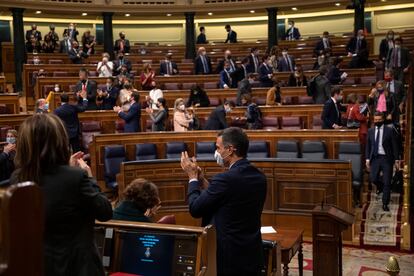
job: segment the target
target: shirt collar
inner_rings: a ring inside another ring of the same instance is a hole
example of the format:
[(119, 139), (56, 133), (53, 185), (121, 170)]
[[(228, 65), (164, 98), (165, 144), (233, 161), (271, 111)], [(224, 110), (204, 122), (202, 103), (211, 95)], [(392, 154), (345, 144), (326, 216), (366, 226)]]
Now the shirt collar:
[(333, 97), (331, 97), (332, 101), (336, 104), (337, 102), (335, 98)]

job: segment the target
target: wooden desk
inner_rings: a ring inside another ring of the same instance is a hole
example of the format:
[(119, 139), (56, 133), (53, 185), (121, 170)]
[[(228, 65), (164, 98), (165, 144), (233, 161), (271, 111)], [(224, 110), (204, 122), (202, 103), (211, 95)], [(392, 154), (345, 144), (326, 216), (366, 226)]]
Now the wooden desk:
[(7, 88), (6, 84), (6, 80), (5, 76), (0, 76), (0, 93), (5, 93)]
[(262, 239), (276, 241), (281, 247), (281, 259), (283, 266), (283, 275), (286, 276), (288, 275), (289, 268), (288, 266), (292, 258), (298, 253), (298, 259), (299, 275), (303, 276), (303, 254), (302, 249), (303, 235), (304, 231), (302, 229), (298, 229), (281, 227), (276, 228), (277, 233), (267, 234), (262, 234)]
[(7, 110), (7, 114), (18, 114), (20, 111), (19, 97), (17, 93), (6, 93), (4, 94), (0, 94), (0, 104), (1, 104), (5, 105)]

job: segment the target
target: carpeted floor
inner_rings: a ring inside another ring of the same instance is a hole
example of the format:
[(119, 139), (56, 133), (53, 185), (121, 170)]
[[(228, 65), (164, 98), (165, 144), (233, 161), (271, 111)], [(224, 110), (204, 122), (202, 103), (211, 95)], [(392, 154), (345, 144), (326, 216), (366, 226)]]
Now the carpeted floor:
[[(400, 276), (414, 276), (414, 254), (411, 254), (380, 251), (369, 250), (347, 247), (343, 247), (343, 276), (378, 276), (387, 275), (385, 268), (387, 261), (390, 256), (395, 256), (399, 262), (400, 270)], [(307, 276), (312, 275), (312, 245), (308, 243), (303, 244), (304, 262), (304, 275)], [(297, 258), (296, 256), (291, 262), (289, 268), (289, 275), (294, 276), (299, 275), (297, 267), (298, 267)]]

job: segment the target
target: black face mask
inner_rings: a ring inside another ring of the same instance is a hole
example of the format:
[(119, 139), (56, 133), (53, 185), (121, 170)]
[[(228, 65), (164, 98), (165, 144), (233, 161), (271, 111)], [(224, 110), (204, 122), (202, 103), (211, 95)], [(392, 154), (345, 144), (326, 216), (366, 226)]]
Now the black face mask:
[(227, 58), (229, 60), (233, 57), (230, 55), (228, 55)]
[(119, 56), (119, 58), (121, 61), (124, 57), (123, 56)]
[(86, 80), (84, 79), (81, 81), (84, 85), (86, 82)]
[(125, 36), (120, 36), (121, 39), (125, 39)]
[(380, 127), (385, 123), (383, 121), (379, 122), (376, 122), (375, 125), (376, 127)]

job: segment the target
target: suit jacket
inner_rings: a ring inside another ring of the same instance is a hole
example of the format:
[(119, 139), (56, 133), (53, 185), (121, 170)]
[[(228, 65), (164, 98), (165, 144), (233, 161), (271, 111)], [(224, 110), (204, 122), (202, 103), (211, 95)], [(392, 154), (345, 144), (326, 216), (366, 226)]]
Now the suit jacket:
[(392, 87), (389, 87), (392, 83), (393, 83), (393, 88), (394, 89), (393, 92), (389, 91), (394, 94), (396, 105), (398, 105), (401, 103), (406, 101), (406, 91), (403, 83), (402, 82), (397, 80), (393, 80), (393, 82), (386, 83), (390, 90), (392, 88)]
[(241, 106), (241, 99), (244, 94), (251, 94), (252, 92), (252, 87), (248, 79), (244, 79), (240, 81), (238, 85), (238, 89), (237, 93), (236, 104), (239, 106)]
[[(88, 56), (88, 54), (84, 52), (79, 50), (80, 49), (76, 50), (74, 48), (70, 48), (72, 49), (68, 52), (69, 57), (74, 64), (83, 64), (83, 58), (87, 58)], [(79, 53), (79, 57), (78, 55)]]
[(249, 62), (247, 66), (247, 72), (250, 73), (257, 73), (259, 72), (259, 68), (261, 64), (260, 58), (257, 56), (256, 55), (257, 61), (257, 72), (255, 69), (253, 56), (251, 54), (249, 55), (248, 56)]
[(237, 33), (235, 31), (231, 30), (229, 33), (228, 31), (227, 38), (225, 41), (225, 43), (237, 43)]
[[(293, 27), (293, 32), (292, 36), (294, 40), (296, 40), (300, 39), (300, 33), (298, 29), (299, 28)], [(290, 32), (291, 28), (289, 28), (286, 32), (285, 36), (286, 40), (290, 40), (291, 39)]]
[(228, 127), (226, 119), (226, 113), (223, 105), (220, 105), (211, 112), (204, 128), (206, 130), (219, 130), (224, 129)]
[(67, 53), (68, 55), (69, 51), (69, 47), (66, 43), (66, 40), (67, 42), (67, 43), (71, 43), (70, 40), (67, 40), (64, 39), (60, 41), (59, 53)]
[(6, 152), (1, 152), (0, 155), (0, 181), (3, 181), (9, 179), (11, 175), (14, 170), (15, 166), (14, 165), (14, 158), (15, 154), (14, 152), (9, 154), (5, 153)]
[(316, 104), (324, 104), (329, 97), (330, 97), (331, 89), (331, 84), (329, 83), (329, 79), (325, 76), (319, 75), (315, 77), (315, 90), (313, 96), (312, 94), (313, 99)]
[(280, 72), (284, 72), (293, 71), (295, 67), (295, 60), (293, 56), (289, 55), (288, 56), (291, 61), (291, 70), (289, 70), (289, 66), (287, 60), (287, 58), (281, 57), (279, 58), (278, 67), (278, 71)]
[(35, 51), (38, 53), (40, 53), (42, 49), (40, 42), (35, 42), (37, 43), (33, 46), (30, 42), (26, 42), (25, 47), (26, 47), (26, 51), (27, 53), (31, 53)]
[(105, 110), (112, 110), (113, 108), (116, 104), (120, 91), (118, 87), (114, 86), (113, 86), (109, 92), (106, 86), (104, 89), (101, 90), (104, 92), (108, 92), (108, 96), (103, 98), (98, 97), (98, 100), (102, 100), (102, 109)]
[(114, 61), (114, 73), (119, 75), (120, 69), (118, 70), (119, 67), (124, 64), (127, 66), (127, 70), (129, 73), (132, 69), (132, 66), (131, 61), (130, 61), (124, 57), (122, 60), (118, 59)]
[[(130, 51), (130, 43), (128, 39), (124, 39), (124, 53), (129, 53)], [(114, 47), (114, 52), (118, 52), (120, 49), (120, 45), (121, 39), (117, 39), (115, 42)]]
[[(88, 80), (87, 83), (86, 87), (87, 95), (88, 102), (87, 107), (88, 110), (93, 110), (97, 109), (96, 102), (96, 98), (97, 86), (96, 82), (92, 80)], [(84, 100), (80, 97), (77, 97), (76, 92), (77, 94), (77, 92), (82, 90), (82, 82), (80, 81), (76, 84), (75, 91), (75, 98), (76, 96), (78, 100), (78, 105), (82, 105), (83, 101)]]
[[(400, 55), (401, 55), (400, 60), (401, 64), (401, 68), (405, 68), (412, 64), (412, 62), (410, 54), (408, 48), (402, 47), (399, 49), (401, 50)], [(386, 68), (394, 68), (394, 51), (397, 49), (393, 48), (389, 50), (386, 61)]]
[(238, 82), (246, 78), (248, 73), (247, 66), (243, 67), (243, 65), (241, 65), (237, 67), (236, 71), (232, 72), (232, 77), (238, 81), (236, 82)]
[(342, 106), (339, 102), (335, 103), (331, 97), (329, 100), (327, 100), (324, 106), (321, 118), (323, 122), (322, 127), (324, 129), (333, 129), (333, 124), (340, 125), (341, 125), (341, 112), (342, 112), (346, 111), (346, 107)]
[[(160, 65), (160, 75), (166, 75), (168, 71), (167, 69), (167, 65), (166, 61), (162, 61)], [(170, 61), (171, 63), (171, 65), (174, 72), (174, 68), (177, 72), (176, 73), (172, 72), (171, 71), (171, 75), (174, 75), (179, 74), (179, 71), (176, 63), (172, 61)]]
[(291, 74), (290, 75), (288, 81), (288, 86), (292, 87), (303, 86), (307, 86), (307, 80), (306, 76), (303, 75), (302, 79), (300, 81), (300, 79), (298, 80), (293, 73)]
[(33, 34), (32, 31), (33, 30), (27, 30), (26, 33), (26, 41), (30, 41), (30, 39), (31, 35), (35, 35), (33, 36), (35, 37), (37, 41), (41, 41), (42, 40), (42, 36), (40, 31), (36, 30)]
[[(216, 73), (219, 74), (223, 69), (224, 71), (224, 65), (225, 59), (220, 59), (218, 62), (216, 69)], [(237, 65), (233, 58), (227, 60), (231, 63), (233, 63), (234, 69), (234, 71), (237, 70)]]
[(145, 216), (143, 212), (137, 208), (136, 204), (133, 202), (128, 200), (124, 200), (114, 209), (113, 214), (113, 219), (116, 220), (132, 221), (141, 222), (151, 222), (149, 218)]
[(207, 44), (206, 35), (202, 33), (200, 33), (197, 38), (196, 44)]
[(231, 78), (231, 73), (230, 71), (228, 75), (224, 69), (221, 73), (220, 71), (220, 79), (219, 86), (220, 88), (224, 88), (224, 85), (226, 85), (230, 88), (234, 88), (234, 82), (232, 76)]
[(347, 52), (353, 53), (354, 54), (358, 54), (362, 51), (366, 51), (367, 49), (367, 42), (365, 38), (361, 40), (361, 45), (358, 52), (356, 52), (357, 48), (357, 37), (352, 37), (349, 41), (346, 47)]
[(54, 114), (58, 116), (63, 122), (65, 126), (69, 138), (75, 138), (79, 136), (80, 130), (79, 122), (78, 113), (83, 112), (86, 110), (87, 101), (83, 101), (83, 105), (74, 105), (67, 103), (62, 105), (56, 109), (55, 108)]
[(79, 31), (75, 29), (74, 28), (71, 32), (69, 29), (65, 29), (64, 32), (65, 33), (67, 33), (71, 40), (79, 41), (77, 39), (78, 34), (79, 36)]
[(387, 57), (389, 50), (390, 50), (388, 40), (386, 39), (382, 39), (380, 44), (379, 51), (379, 59), (381, 60), (385, 60)]
[(333, 85), (337, 85), (341, 83), (342, 81), (341, 77), (343, 73), (338, 67), (334, 66), (332, 66), (329, 71), (327, 76), (329, 80), (329, 82)]
[[(87, 176), (86, 172), (78, 168), (65, 165), (57, 165), (42, 174), (39, 185), (42, 191), (44, 201), (45, 227), (43, 237), (44, 271), (43, 275), (48, 276), (54, 276), (77, 275), (81, 276), (100, 275), (104, 275), (104, 271), (94, 237), (94, 229), (95, 219), (102, 221), (106, 221), (112, 219), (112, 208), (110, 202), (103, 193), (101, 193), (99, 187), (94, 179)], [(12, 175), (12, 183), (16, 183), (18, 172)]]
[[(320, 39), (317, 43), (314, 50), (315, 55), (318, 56), (320, 55), (320, 51), (325, 50), (324, 46), (323, 39)], [(328, 38), (328, 48), (332, 49), (332, 44), (330, 40)]]
[(209, 58), (206, 54), (204, 57), (205, 58), (206, 66), (208, 71), (206, 72), (204, 72), (203, 61), (202, 63), (202, 58), (201, 56), (197, 56), (194, 63), (195, 63), (195, 73), (196, 75), (201, 74), (211, 74), (212, 72), (212, 67), (210, 57)]
[[(397, 138), (393, 129), (393, 128), (383, 125), (383, 132), (382, 145), (384, 149), (386, 157), (389, 161), (389, 162), (394, 163), (395, 161), (400, 159)], [(372, 160), (375, 156), (375, 130), (376, 126), (368, 130), (367, 142), (366, 149), (366, 159)]]
[(273, 71), (271, 67), (262, 63), (260, 66), (258, 71), (259, 75), (259, 79), (261, 87), (272, 87), (273, 85), (273, 80), (267, 76), (269, 75), (267, 74), (273, 74)]
[(262, 240), (260, 231), (261, 225), (261, 216), (266, 195), (266, 190), (267, 186), (266, 177), (246, 159), (241, 159), (233, 164), (228, 171), (215, 175), (211, 180), (207, 189), (203, 191), (200, 190), (200, 186), (198, 181), (192, 181), (189, 183), (188, 194), (189, 210), (191, 215), (195, 217), (211, 218), (216, 228), (217, 238), (217, 275), (257, 275), (263, 264), (263, 253)]
[(135, 103), (131, 105), (130, 110), (129, 108), (128, 113), (123, 112), (119, 112), (118, 115), (121, 118), (125, 121), (124, 131), (125, 133), (134, 132), (139, 132), (140, 130), (141, 107), (140, 103), (135, 102)]

